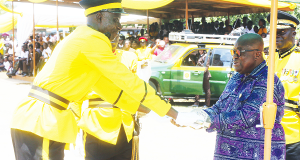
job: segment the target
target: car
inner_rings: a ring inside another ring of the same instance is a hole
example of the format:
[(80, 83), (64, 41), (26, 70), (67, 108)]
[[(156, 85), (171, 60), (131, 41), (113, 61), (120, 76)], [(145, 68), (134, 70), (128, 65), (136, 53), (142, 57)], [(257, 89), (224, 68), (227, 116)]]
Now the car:
[[(210, 65), (209, 70), (211, 74), (210, 82), (211, 96), (211, 100), (217, 100), (223, 91), (226, 85), (230, 78), (234, 73), (232, 66), (232, 56), (230, 50), (233, 50), (233, 45), (205, 44), (176, 43), (166, 48), (163, 52), (154, 59), (151, 64), (151, 75), (149, 83), (157, 92), (159, 94), (166, 98), (178, 98), (191, 99), (195, 97), (195, 95), (200, 95), (202, 98), (205, 94), (202, 86), (204, 73), (206, 64), (209, 59)], [(194, 58), (200, 50), (206, 51), (208, 55), (205, 60), (204, 65), (202, 66), (195, 65)]]

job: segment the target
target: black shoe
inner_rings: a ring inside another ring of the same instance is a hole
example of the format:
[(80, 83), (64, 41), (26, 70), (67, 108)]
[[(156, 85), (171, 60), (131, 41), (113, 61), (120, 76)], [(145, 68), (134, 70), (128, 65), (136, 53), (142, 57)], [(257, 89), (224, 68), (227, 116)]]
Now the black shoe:
[(28, 76), (27, 75), (27, 73), (23, 73), (22, 77)]

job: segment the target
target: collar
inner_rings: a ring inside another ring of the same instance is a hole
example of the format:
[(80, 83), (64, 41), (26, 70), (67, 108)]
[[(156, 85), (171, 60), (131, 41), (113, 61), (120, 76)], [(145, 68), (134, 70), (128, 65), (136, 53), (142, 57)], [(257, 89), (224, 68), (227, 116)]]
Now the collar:
[(295, 50), (297, 46), (294, 44), (291, 48), (284, 52), (281, 52), (278, 50), (275, 51), (278, 52), (279, 58), (282, 59), (285, 57), (289, 55)]
[(257, 76), (259, 73), (260, 75), (260, 73), (264, 68), (265, 66), (266, 68), (266, 61), (264, 61), (256, 67), (250, 74), (252, 76)]
[(256, 67), (248, 76), (245, 76), (245, 74), (236, 73), (240, 76), (238, 76), (239, 78), (237, 79), (242, 79), (246, 78), (250, 77), (248, 78), (252, 77), (252, 78), (256, 77), (261, 74), (261, 72), (265, 70), (266, 65), (266, 61), (264, 61)]
[(96, 30), (92, 27), (88, 25), (86, 26), (80, 26), (76, 28), (79, 30), (84, 30), (85, 35), (86, 34), (89, 34), (97, 37), (101, 39), (107, 43), (110, 47), (111, 49), (111, 43), (107, 36), (101, 32), (100, 32)]

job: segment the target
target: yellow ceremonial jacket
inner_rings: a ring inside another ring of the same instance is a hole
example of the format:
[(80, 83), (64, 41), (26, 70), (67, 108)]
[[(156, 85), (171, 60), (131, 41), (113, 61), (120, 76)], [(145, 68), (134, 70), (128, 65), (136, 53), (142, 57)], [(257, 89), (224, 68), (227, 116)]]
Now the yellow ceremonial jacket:
[(125, 65), (132, 73), (136, 73), (137, 69), (137, 63), (138, 59), (137, 55), (133, 52), (128, 51), (120, 50), (117, 49), (115, 53), (121, 63)]
[[(119, 108), (107, 108), (102, 106), (94, 107), (90, 107), (96, 105), (112, 105), (109, 103), (98, 99), (102, 99), (95, 92), (91, 92), (86, 98), (89, 105), (89, 108), (85, 109), (79, 122), (78, 126), (86, 132), (101, 140), (105, 141), (112, 144), (116, 144), (118, 137), (121, 125), (123, 125), (127, 137), (128, 143), (132, 139), (132, 135), (134, 128), (134, 123), (132, 115), (126, 111), (122, 110)], [(131, 72), (135, 73), (137, 68), (137, 57), (135, 53), (121, 50), (115, 50), (115, 54), (120, 62), (126, 66)], [(76, 107), (79, 108), (81, 107)]]
[[(157, 113), (158, 115), (163, 116), (169, 111), (171, 105), (163, 100), (155, 94), (155, 90), (127, 69), (123, 64), (118, 61), (116, 56), (112, 52), (111, 44), (108, 38), (103, 34), (86, 26), (79, 27), (67, 37), (57, 45), (53, 52), (51, 57), (34, 80), (33, 85), (40, 87), (66, 99), (72, 103), (76, 103), (82, 101), (91, 90), (96, 92), (101, 98), (132, 114), (136, 113), (138, 107), (142, 104)], [(78, 130), (76, 121), (71, 109), (64, 110), (60, 110), (44, 102), (32, 97), (26, 97), (15, 110), (12, 121), (11, 128), (17, 129), (30, 132), (50, 140), (66, 143), (74, 143), (76, 139), (77, 131)], [(58, 100), (55, 100), (56, 103), (62, 103)]]
[(136, 50), (136, 54), (138, 57), (138, 61), (146, 60), (150, 60), (152, 59), (151, 48), (149, 47), (144, 48), (146, 49), (139, 48)]
[[(299, 62), (300, 58), (300, 52), (294, 50), (296, 46), (294, 46), (291, 50), (282, 55), (286, 57), (280, 58), (279, 59), (278, 52), (275, 58), (275, 73), (280, 79), (285, 89), (285, 99), (287, 100), (298, 101), (300, 89), (300, 76), (299, 78), (300, 64)], [(284, 115), (282, 120), (281, 123), (283, 127), (285, 132), (286, 144), (288, 144), (295, 143), (300, 141), (300, 120), (296, 112), (289, 110), (285, 109)], [(298, 109), (298, 106), (287, 102), (286, 101), (285, 106), (294, 108)], [(289, 52), (293, 52), (291, 53), (289, 55)]]
[[(99, 139), (107, 142), (112, 144), (116, 144), (117, 142), (118, 136), (120, 131), (121, 125), (123, 125), (127, 138), (128, 142), (132, 139), (132, 135), (134, 128), (134, 123), (133, 119), (132, 114), (119, 108), (107, 108), (103, 107), (99, 106), (101, 107), (90, 107), (84, 110), (80, 120), (79, 119), (78, 125), (82, 130), (90, 134)], [(113, 105), (103, 100), (91, 101), (94, 99), (102, 99), (94, 92), (92, 92), (86, 97), (89, 104), (89, 106), (96, 105), (103, 105), (103, 104), (112, 106)]]

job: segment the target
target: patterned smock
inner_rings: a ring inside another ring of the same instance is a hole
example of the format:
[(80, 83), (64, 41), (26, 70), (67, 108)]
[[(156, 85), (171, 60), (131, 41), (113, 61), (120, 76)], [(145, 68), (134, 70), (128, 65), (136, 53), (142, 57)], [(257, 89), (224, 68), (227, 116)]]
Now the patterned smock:
[[(265, 61), (258, 66), (247, 76), (237, 73), (231, 78), (222, 94), (216, 104), (210, 108), (204, 110), (209, 114), (212, 122), (211, 125), (207, 130), (209, 132), (217, 131), (216, 143), (214, 157), (215, 160), (237, 159), (238, 160), (245, 159), (262, 160), (264, 155), (264, 140), (265, 128), (257, 128), (256, 125), (260, 123), (260, 113), (259, 109), (266, 100), (268, 66), (267, 68)], [(275, 123), (272, 133), (271, 160), (285, 160), (285, 139), (283, 127), (280, 123), (284, 113), (284, 88), (277, 76), (275, 76), (274, 85), (274, 101), (277, 105), (277, 111)]]

